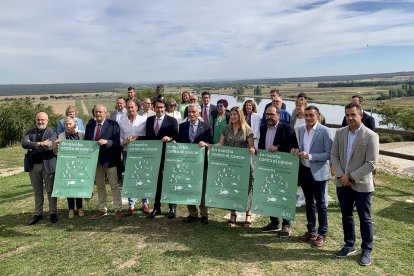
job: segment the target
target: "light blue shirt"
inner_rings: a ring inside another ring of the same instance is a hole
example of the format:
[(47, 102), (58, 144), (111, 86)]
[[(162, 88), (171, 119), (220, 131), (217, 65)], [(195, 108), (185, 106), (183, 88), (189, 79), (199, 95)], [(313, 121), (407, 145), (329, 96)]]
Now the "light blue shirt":
[[(198, 119), (194, 124), (193, 126), (193, 123), (189, 122), (190, 124), (189, 130), (189, 134), (190, 140), (193, 138), (195, 138), (197, 132), (198, 124)], [(193, 129), (194, 131), (194, 137), (192, 137)], [(192, 140), (191, 142), (193, 142)]]
[(348, 174), (348, 163), (350, 159), (351, 154), (353, 146), (353, 144), (362, 126), (362, 123), (361, 126), (354, 132), (351, 131), (351, 129), (349, 129), (348, 136), (347, 153), (347, 157), (345, 170), (345, 174)]

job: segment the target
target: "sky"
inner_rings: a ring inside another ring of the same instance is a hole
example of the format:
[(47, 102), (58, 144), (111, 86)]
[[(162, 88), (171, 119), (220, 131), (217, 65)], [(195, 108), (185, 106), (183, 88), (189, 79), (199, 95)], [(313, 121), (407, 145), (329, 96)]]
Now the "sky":
[(414, 71), (414, 1), (294, 0), (211, 0), (207, 1), (187, 0), (121, 0), (79, 0), (63, 1), (47, 0), (25, 1), (2, 1), (0, 15), (0, 84), (65, 83), (92, 82), (155, 82), (302, 77)]

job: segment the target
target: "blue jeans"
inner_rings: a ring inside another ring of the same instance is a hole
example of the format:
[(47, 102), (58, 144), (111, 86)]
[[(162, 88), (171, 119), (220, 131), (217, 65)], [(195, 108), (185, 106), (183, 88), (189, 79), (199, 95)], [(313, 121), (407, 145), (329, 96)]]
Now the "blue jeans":
[(371, 200), (372, 192), (358, 192), (349, 187), (337, 187), (337, 194), (341, 210), (345, 245), (349, 247), (354, 247), (356, 239), (355, 231), (355, 227), (353, 215), (354, 206), (356, 207), (360, 222), (360, 229), (362, 241), (361, 248), (364, 250), (372, 251), (373, 247), (373, 228), (371, 216)]
[[(135, 206), (136, 200), (135, 198), (128, 198), (128, 207), (130, 207)], [(127, 152), (128, 151), (123, 151), (123, 160), (124, 166), (126, 169)], [(142, 198), (142, 202), (143, 206), (145, 203), (146, 205), (150, 203), (149, 202), (148, 198)]]
[[(317, 181), (314, 179), (310, 169), (300, 164), (299, 175), (299, 183), (303, 190), (305, 198), (306, 206), (307, 228), (308, 232), (313, 233), (317, 233), (322, 236), (326, 237), (328, 229), (327, 210), (325, 198), (326, 181)], [(316, 210), (318, 214), (318, 222), (319, 226), (316, 232)]]

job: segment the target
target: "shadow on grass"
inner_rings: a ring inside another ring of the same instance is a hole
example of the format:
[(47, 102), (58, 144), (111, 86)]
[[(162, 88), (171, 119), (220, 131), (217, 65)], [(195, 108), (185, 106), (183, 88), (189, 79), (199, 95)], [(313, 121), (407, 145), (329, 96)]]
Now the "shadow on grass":
[(393, 204), (388, 207), (383, 209), (376, 213), (377, 216), (380, 216), (387, 219), (394, 220), (409, 224), (414, 225), (414, 204), (400, 201), (395, 201)]

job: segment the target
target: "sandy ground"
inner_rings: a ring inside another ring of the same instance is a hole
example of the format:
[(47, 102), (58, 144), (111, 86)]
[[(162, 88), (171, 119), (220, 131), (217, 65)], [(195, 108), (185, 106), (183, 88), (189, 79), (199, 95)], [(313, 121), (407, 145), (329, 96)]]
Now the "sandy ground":
[(83, 100), (80, 100), (81, 105), (82, 107), (82, 111), (84, 115), (89, 115), (89, 112)]
[(65, 112), (68, 105), (72, 105), (75, 106), (75, 100), (65, 100), (59, 99), (61, 100), (52, 101), (54, 100), (48, 100), (47, 104), (53, 107), (54, 111), (58, 114), (66, 115), (65, 114)]

